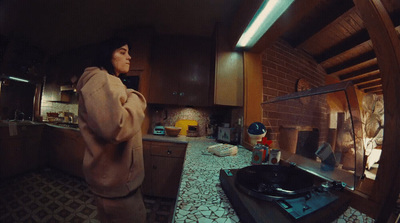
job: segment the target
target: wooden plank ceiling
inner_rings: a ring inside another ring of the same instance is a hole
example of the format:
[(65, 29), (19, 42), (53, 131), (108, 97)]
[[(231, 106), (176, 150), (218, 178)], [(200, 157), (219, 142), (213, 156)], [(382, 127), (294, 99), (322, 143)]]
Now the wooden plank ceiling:
[[(366, 93), (370, 92), (373, 93), (382, 94), (381, 74), (379, 68), (379, 61), (377, 61), (371, 41), (367, 31), (364, 26), (361, 17), (352, 0), (321, 0), (308, 14), (297, 20), (291, 19), (296, 25), (291, 24), (292, 28), (285, 32), (280, 36), (292, 46), (309, 54), (324, 68), (327, 74), (336, 77), (341, 81), (352, 80), (359, 89)], [(400, 39), (400, 1), (394, 0), (381, 0), (390, 16)], [(274, 26), (279, 26), (280, 24), (288, 24), (288, 20), (297, 16), (284, 14), (277, 22)], [(297, 10), (287, 10), (292, 13)], [(294, 4), (293, 7), (298, 7)]]

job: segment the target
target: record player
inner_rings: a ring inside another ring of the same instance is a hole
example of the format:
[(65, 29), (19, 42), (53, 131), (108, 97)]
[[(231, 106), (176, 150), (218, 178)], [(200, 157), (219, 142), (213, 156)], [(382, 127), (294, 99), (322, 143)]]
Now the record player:
[(263, 112), (271, 115), (266, 117), (270, 137), (273, 141), (271, 148), (279, 148), (281, 152), (281, 160), (278, 166), (267, 163), (260, 165), (250, 165), (241, 169), (230, 169), (220, 170), (220, 182), (224, 191), (242, 222), (330, 222), (336, 219), (349, 207), (351, 191), (355, 189), (364, 171), (364, 152), (362, 144), (362, 130), (359, 107), (355, 91), (352, 82), (343, 82), (335, 84), (278, 97), (262, 104)]

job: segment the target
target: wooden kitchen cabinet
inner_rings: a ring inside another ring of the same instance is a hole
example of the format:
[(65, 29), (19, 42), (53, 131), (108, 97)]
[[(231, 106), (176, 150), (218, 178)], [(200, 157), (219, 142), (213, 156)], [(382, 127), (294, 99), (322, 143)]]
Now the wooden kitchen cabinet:
[(42, 145), (42, 141), (41, 139), (42, 135), (43, 125), (26, 125), (18, 124), (17, 127), (17, 135), (10, 136), (9, 131), (9, 126), (0, 126), (0, 179), (10, 177), (29, 171), (36, 169), (45, 165), (45, 157), (43, 156)]
[(144, 194), (152, 196), (172, 198), (176, 198), (178, 191), (182, 173), (187, 144), (165, 142), (143, 141), (144, 154), (145, 176), (142, 186), (142, 190)]
[(54, 168), (60, 170), (77, 177), (84, 178), (83, 171), (82, 172), (83, 158), (84, 154), (86, 145), (81, 135), (79, 130), (70, 128), (59, 127), (51, 126), (45, 126), (43, 137), (44, 145), (46, 149), (47, 158), (49, 166)]
[(209, 38), (196, 37), (157, 36), (152, 46), (152, 57), (151, 61), (152, 67), (150, 82), (149, 103), (181, 105), (204, 106), (209, 105), (210, 87), (211, 42)]
[(244, 76), (243, 53), (234, 51), (231, 47), (228, 37), (228, 29), (222, 25), (217, 25), (214, 33), (215, 41), (215, 61), (214, 104), (216, 105), (239, 106), (243, 106), (244, 100), (244, 82), (243, 80)]
[(130, 67), (129, 71), (143, 71), (147, 69), (148, 69), (150, 57), (151, 41), (152, 36), (154, 31), (152, 29), (148, 28), (141, 28), (143, 29), (139, 29), (132, 31), (134, 32), (126, 35), (129, 36), (130, 45), (131, 49), (129, 51), (130, 57), (131, 55)]

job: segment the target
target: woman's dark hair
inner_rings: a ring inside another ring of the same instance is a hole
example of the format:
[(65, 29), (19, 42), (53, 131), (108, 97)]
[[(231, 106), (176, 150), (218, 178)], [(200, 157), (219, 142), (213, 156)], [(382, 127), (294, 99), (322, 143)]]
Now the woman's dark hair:
[(128, 45), (129, 49), (131, 49), (129, 42), (127, 39), (119, 37), (114, 37), (100, 43), (96, 51), (96, 53), (95, 58), (93, 62), (93, 66), (97, 66), (97, 67), (106, 69), (109, 74), (115, 75), (115, 72), (114, 67), (111, 62), (113, 52), (117, 49), (125, 45)]

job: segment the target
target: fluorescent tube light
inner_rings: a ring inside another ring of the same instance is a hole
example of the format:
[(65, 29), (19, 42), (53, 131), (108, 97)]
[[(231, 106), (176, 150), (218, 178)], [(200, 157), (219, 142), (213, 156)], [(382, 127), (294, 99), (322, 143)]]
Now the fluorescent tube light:
[(29, 80), (24, 79), (11, 76), (9, 76), (9, 79), (22, 82), (29, 83)]
[(247, 27), (237, 43), (236, 47), (241, 48), (249, 48), (255, 45), (255, 44), (265, 33), (272, 25), (283, 13), (291, 4), (295, 0), (265, 0), (262, 4)]

